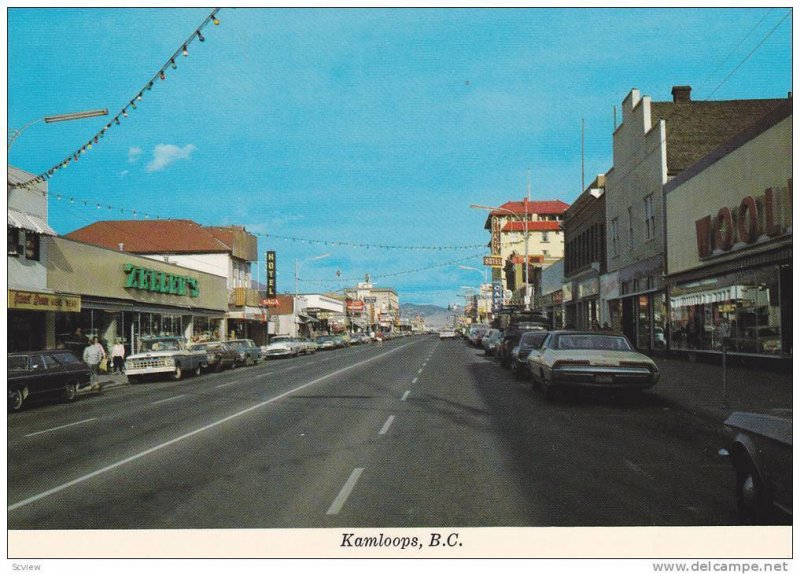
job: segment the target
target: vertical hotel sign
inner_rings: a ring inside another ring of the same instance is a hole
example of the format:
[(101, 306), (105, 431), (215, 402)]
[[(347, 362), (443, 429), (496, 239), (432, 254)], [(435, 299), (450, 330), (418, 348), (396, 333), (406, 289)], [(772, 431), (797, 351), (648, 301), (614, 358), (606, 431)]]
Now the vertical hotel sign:
[(276, 255), (275, 251), (267, 251), (266, 256), (266, 298), (272, 298), (276, 297)]
[(491, 224), (491, 255), (496, 256), (501, 255), (501, 222), (500, 217), (494, 216), (496, 217), (492, 217)]

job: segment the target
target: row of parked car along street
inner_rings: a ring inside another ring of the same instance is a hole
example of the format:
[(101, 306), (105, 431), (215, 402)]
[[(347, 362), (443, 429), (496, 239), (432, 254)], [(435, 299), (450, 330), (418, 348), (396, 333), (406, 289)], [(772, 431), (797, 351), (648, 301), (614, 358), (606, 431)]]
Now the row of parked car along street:
[[(658, 382), (660, 374), (655, 362), (649, 357), (636, 351), (624, 335), (608, 331), (548, 330), (546, 324), (515, 323), (505, 331), (485, 325), (473, 325), (461, 333), (470, 345), (483, 349), (485, 355), (494, 358), (503, 367), (510, 370), (517, 379), (530, 380), (533, 390), (543, 394), (546, 399), (552, 399), (555, 391), (593, 388), (638, 392), (652, 387)], [(776, 409), (768, 413), (732, 412), (724, 422), (722, 444), (718, 455), (728, 457), (736, 476), (735, 500), (740, 520), (743, 524), (779, 524), (792, 523), (792, 410)]]
[[(142, 337), (139, 341), (139, 351), (125, 358), (124, 373), (129, 383), (136, 384), (145, 379), (159, 379), (180, 380), (187, 375), (198, 376), (207, 371), (217, 372), (242, 366), (253, 366), (268, 358), (291, 357), (313, 354), (319, 350), (335, 349), (373, 342), (372, 338), (363, 332), (350, 335), (326, 335), (311, 339), (303, 337), (273, 336), (269, 345), (259, 346), (250, 339), (204, 342), (188, 344), (182, 336), (162, 336)], [(96, 383), (91, 368), (70, 349), (53, 349), (49, 350), (8, 353), (8, 411), (17, 411), (32, 397), (54, 397), (70, 402), (75, 400), (79, 392)], [(398, 335), (379, 334), (375, 340), (391, 339)]]

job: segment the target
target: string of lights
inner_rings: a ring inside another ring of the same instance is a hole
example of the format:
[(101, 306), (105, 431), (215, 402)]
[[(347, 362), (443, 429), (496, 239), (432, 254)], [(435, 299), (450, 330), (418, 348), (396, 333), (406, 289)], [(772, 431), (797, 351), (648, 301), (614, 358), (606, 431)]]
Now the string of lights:
[(202, 32), (208, 24), (219, 25), (221, 21), (216, 17), (221, 8), (216, 8), (208, 15), (200, 25), (180, 46), (166, 61), (156, 74), (140, 89), (136, 95), (127, 102), (115, 117), (98, 132), (85, 144), (68, 155), (60, 162), (36, 176), (26, 181), (7, 184), (11, 188), (28, 188), (34, 184), (47, 181), (59, 171), (65, 168), (72, 162), (77, 162), (81, 156), (92, 150), (94, 145), (98, 145), (100, 142), (113, 127), (120, 125), (122, 120), (129, 118), (129, 112), (136, 110), (144, 98), (145, 94), (149, 92), (161, 81), (167, 80), (167, 72), (177, 69), (177, 61), (182, 57), (188, 57), (189, 53), (188, 48), (194, 41), (205, 42), (205, 37)]
[[(410, 274), (425, 272), (436, 268), (445, 267), (456, 265), (471, 260), (475, 260), (475, 255), (424, 267), (384, 274), (371, 275), (371, 279), (385, 279)], [(323, 280), (315, 280), (298, 278), (298, 281), (311, 284), (320, 284), (347, 283), (354, 284), (364, 280), (357, 278), (343, 278), (339, 277), (335, 279)]]
[[(433, 252), (438, 251), (464, 251), (482, 249), (486, 249), (486, 244), (446, 245), (394, 245), (315, 239), (282, 235), (265, 232), (250, 231), (254, 236), (266, 239), (281, 240), (285, 242), (301, 243), (311, 245), (318, 245), (328, 247), (342, 247), (360, 249), (423, 251)], [(131, 216), (135, 218), (142, 217), (146, 219), (158, 219), (167, 220), (173, 218), (150, 214), (141, 210), (121, 208), (112, 204), (98, 202), (57, 193), (49, 195), (59, 201), (65, 201), (71, 206), (81, 207), (92, 210), (93, 212), (100, 211), (109, 215)], [(47, 198), (48, 192), (41, 190), (35, 190)]]

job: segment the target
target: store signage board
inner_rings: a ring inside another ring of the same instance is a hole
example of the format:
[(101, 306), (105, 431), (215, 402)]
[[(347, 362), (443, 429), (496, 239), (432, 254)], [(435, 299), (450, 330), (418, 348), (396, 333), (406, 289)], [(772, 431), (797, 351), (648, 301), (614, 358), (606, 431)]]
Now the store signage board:
[(275, 298), (277, 293), (276, 292), (276, 251), (266, 251), (266, 271), (267, 275), (266, 294), (267, 298)]
[(132, 288), (157, 293), (185, 296), (195, 298), (200, 295), (199, 279), (192, 277), (172, 274), (130, 264), (124, 264), (123, 269), (127, 277), (124, 288)]

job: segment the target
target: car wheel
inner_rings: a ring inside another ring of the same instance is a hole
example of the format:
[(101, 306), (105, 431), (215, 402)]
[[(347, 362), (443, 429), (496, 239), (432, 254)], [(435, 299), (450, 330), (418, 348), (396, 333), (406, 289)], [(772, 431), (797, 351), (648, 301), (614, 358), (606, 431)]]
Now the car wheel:
[(221, 372), (223, 369), (223, 363), (222, 359), (219, 359), (213, 368), (214, 372)]
[(71, 402), (75, 400), (77, 396), (78, 384), (74, 382), (70, 382), (65, 385), (63, 392), (63, 399), (67, 402)]
[(552, 385), (548, 383), (544, 376), (543, 376), (541, 380), (541, 391), (543, 396), (545, 400), (550, 401), (554, 400), (555, 396), (555, 390)]
[(763, 524), (766, 520), (767, 494), (761, 477), (748, 457), (743, 466), (737, 473), (736, 491), (737, 497), (737, 503), (740, 521), (744, 524), (749, 525)]
[(197, 367), (194, 369), (193, 373), (196, 377), (201, 375), (202, 369), (202, 365), (198, 363)]
[(176, 364), (175, 366), (175, 370), (172, 376), (173, 380), (177, 381), (181, 379), (183, 375), (182, 369), (180, 364)]
[(140, 376), (128, 375), (127, 378), (129, 384), (135, 384), (139, 382), (140, 380)]
[(8, 411), (16, 411), (20, 410), (24, 401), (23, 391), (19, 388), (16, 388), (9, 391), (8, 398)]

